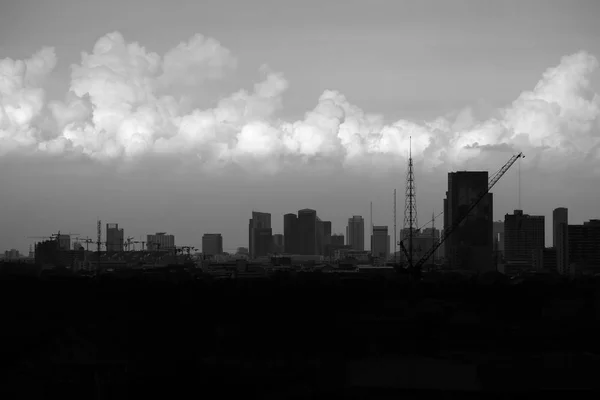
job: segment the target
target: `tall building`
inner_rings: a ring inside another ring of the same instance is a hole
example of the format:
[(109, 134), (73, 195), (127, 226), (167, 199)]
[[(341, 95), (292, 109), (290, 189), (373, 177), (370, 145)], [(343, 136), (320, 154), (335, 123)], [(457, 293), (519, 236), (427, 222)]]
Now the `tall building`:
[(556, 262), (557, 270), (560, 274), (569, 275), (573, 273), (570, 268), (569, 251), (569, 237), (568, 214), (568, 209), (562, 207), (560, 208), (556, 208), (553, 212), (553, 245), (556, 250)]
[[(487, 193), (475, 208), (445, 241), (445, 255), (446, 261), (451, 268), (456, 268), (482, 272), (495, 270), (493, 259), (493, 197), (492, 193)], [(444, 230), (449, 229), (452, 224), (467, 214), (470, 207), (481, 195), (487, 191), (488, 183), (488, 172), (470, 171), (448, 172), (448, 188), (444, 202)]]
[(316, 211), (311, 209), (298, 210), (298, 228), (297, 232), (298, 244), (298, 254), (303, 255), (319, 255), (317, 231), (318, 232)]
[(175, 247), (174, 235), (168, 235), (164, 232), (158, 232), (153, 235), (147, 235), (147, 242), (146, 240), (147, 249), (155, 251), (158, 250), (173, 250)]
[(212, 256), (223, 254), (223, 239), (221, 234), (217, 233), (208, 233), (203, 235), (202, 240), (202, 254)]
[(272, 236), (273, 240), (273, 252), (276, 253), (283, 253), (285, 248), (284, 243), (285, 243), (283, 234), (275, 234)]
[(58, 238), (58, 245), (60, 250), (70, 250), (71, 248), (71, 240), (70, 235), (60, 234), (59, 234), (57, 240)]
[(600, 272), (600, 220), (591, 220), (580, 225), (568, 225), (568, 262), (564, 271), (558, 270), (564, 274), (571, 274), (575, 272), (573, 268), (577, 268), (577, 272), (592, 272), (596, 273)]
[(108, 223), (106, 226), (106, 248), (107, 252), (118, 252), (123, 251), (124, 245), (124, 229), (119, 229), (118, 224), (112, 223)]
[(568, 208), (560, 207), (553, 210), (553, 247), (557, 247), (558, 241), (559, 243), (558, 237), (560, 224), (568, 224)]
[(249, 252), (251, 258), (255, 258), (268, 255), (272, 249), (272, 238), (271, 217), (271, 213), (253, 212), (252, 213), (252, 217), (249, 221)]
[(298, 254), (298, 237), (297, 233), (298, 227), (298, 219), (297, 215), (292, 213), (284, 214), (284, 252), (288, 254)]
[(331, 221), (323, 221), (323, 242), (321, 254), (323, 255), (327, 255), (327, 250), (329, 247), (331, 243), (332, 225)]
[(362, 216), (354, 216), (351, 218), (349, 218), (346, 232), (347, 242), (348, 245), (352, 246), (352, 249), (359, 251), (364, 251), (364, 220)]
[(504, 258), (507, 264), (519, 264), (530, 267), (534, 266), (534, 255), (545, 248), (545, 217), (524, 214), (522, 210), (515, 210), (513, 215), (506, 213), (504, 223), (505, 244), (504, 242), (505, 252)]
[(381, 258), (382, 259), (387, 259), (390, 254), (390, 236), (388, 233), (388, 226), (373, 226), (373, 233), (371, 237), (371, 252), (372, 256)]

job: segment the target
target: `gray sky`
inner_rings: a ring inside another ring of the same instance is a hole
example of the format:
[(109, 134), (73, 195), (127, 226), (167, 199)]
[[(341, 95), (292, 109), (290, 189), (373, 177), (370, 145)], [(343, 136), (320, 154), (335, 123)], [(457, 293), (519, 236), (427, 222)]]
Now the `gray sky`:
[[(508, 145), (527, 154), (521, 165), (521, 206), (527, 213), (546, 215), (547, 244), (550, 244), (551, 211), (557, 206), (568, 206), (572, 223), (600, 217), (598, 197), (600, 104), (596, 56), (600, 56), (600, 32), (595, 18), (600, 14), (600, 3), (593, 1), (254, 1), (163, 1), (19, 0), (0, 4), (0, 59), (29, 60), (22, 70), (5, 60), (0, 65), (0, 170), (0, 249), (28, 250), (28, 236), (48, 235), (59, 230), (95, 237), (95, 221), (118, 222), (128, 236), (138, 237), (161, 230), (174, 234), (179, 245), (200, 245), (203, 232), (222, 232), (226, 250), (247, 245), (247, 225), (252, 209), (273, 213), (274, 232), (283, 232), (282, 214), (314, 207), (322, 218), (332, 220), (334, 232), (344, 232), (348, 217), (357, 214), (369, 219), (369, 201), (373, 201), (374, 224), (392, 226), (393, 189), (398, 188), (398, 227), (402, 226), (408, 136), (412, 135), (416, 167), (418, 211), (421, 225), (441, 210), (448, 171), (466, 168), (496, 171), (512, 153), (462, 149), (469, 144)], [(518, 165), (514, 166), (494, 189), (495, 220), (518, 207)]]

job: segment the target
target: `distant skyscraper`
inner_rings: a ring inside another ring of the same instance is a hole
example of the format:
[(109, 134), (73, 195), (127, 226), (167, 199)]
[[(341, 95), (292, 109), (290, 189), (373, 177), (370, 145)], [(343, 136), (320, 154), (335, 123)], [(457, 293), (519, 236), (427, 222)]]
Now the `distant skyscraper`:
[(249, 250), (251, 258), (255, 258), (268, 255), (271, 251), (272, 247), (272, 238), (271, 217), (271, 213), (253, 212), (252, 217), (249, 221)]
[(553, 209), (553, 247), (557, 247), (558, 241), (559, 228), (560, 224), (568, 224), (568, 209), (563, 207)]
[(522, 210), (515, 210), (513, 215), (506, 214), (504, 222), (505, 248), (505, 259), (507, 264), (514, 263), (522, 263), (532, 267), (534, 263), (534, 255), (536, 251), (542, 251), (545, 247), (545, 216), (536, 216), (524, 214)]
[(574, 271), (570, 271), (569, 248), (569, 237), (568, 214), (568, 208), (556, 208), (553, 212), (553, 245), (556, 250), (556, 263), (557, 269), (560, 274), (569, 275)]
[(168, 235), (164, 232), (158, 232), (153, 235), (147, 235), (147, 240), (146, 244), (148, 250), (173, 250), (175, 247), (174, 235)]
[(362, 216), (354, 216), (351, 218), (349, 218), (348, 223), (346, 235), (347, 239), (347, 244), (351, 246), (353, 250), (364, 251), (364, 220)]
[(388, 226), (373, 226), (373, 234), (371, 237), (371, 250), (372, 256), (377, 257), (384, 259), (387, 259), (390, 253), (390, 236), (388, 233)]
[(118, 252), (123, 251), (124, 243), (124, 230), (118, 228), (118, 224), (108, 223), (106, 227), (106, 250), (109, 252)]
[(298, 210), (298, 241), (299, 249), (298, 254), (305, 255), (316, 255), (320, 252), (317, 245), (318, 241), (317, 234), (318, 230), (317, 223), (317, 215), (315, 210), (309, 209)]
[[(492, 193), (487, 193), (484, 197), (459, 227), (455, 229), (445, 242), (446, 260), (451, 267), (472, 270), (482, 272), (495, 270), (493, 259), (493, 197)], [(449, 229), (452, 224), (466, 214), (470, 207), (488, 187), (488, 172), (462, 171), (448, 173), (448, 189), (444, 203), (444, 230)]]
[(298, 218), (296, 214), (289, 213), (284, 215), (284, 252), (290, 254), (298, 254), (298, 235), (297, 231), (298, 227)]
[(71, 248), (71, 240), (70, 235), (60, 234), (59, 236), (58, 234), (58, 239), (59, 249), (64, 250), (70, 250)]
[(278, 253), (283, 253), (284, 251), (284, 235), (282, 234), (275, 234), (272, 236), (273, 240), (273, 252)]
[(223, 254), (223, 239), (221, 234), (215, 233), (209, 233), (203, 235), (202, 240), (202, 254), (212, 256)]
[(568, 257), (565, 270), (558, 270), (563, 274), (573, 274), (574, 272), (591, 273), (598, 273), (600, 270), (600, 220), (595, 219), (585, 222), (580, 225), (568, 225), (568, 231), (567, 235), (568, 243)]
[(331, 221), (322, 221), (323, 233), (322, 243), (321, 250), (321, 255), (327, 255), (327, 250), (329, 247), (331, 243), (331, 239), (332, 225)]

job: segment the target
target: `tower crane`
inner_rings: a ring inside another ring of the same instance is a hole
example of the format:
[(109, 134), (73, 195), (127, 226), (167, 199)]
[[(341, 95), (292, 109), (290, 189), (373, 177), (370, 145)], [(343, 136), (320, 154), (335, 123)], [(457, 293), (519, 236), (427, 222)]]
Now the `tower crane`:
[[(521, 151), (520, 153), (513, 155), (503, 167), (489, 179), (487, 189), (481, 193), (468, 209), (466, 213), (452, 223), (450, 227), (444, 230), (444, 233), (438, 242), (429, 250), (422, 257), (412, 268), (412, 270), (407, 272), (419, 275), (423, 265), (450, 235), (468, 216), (491, 190), (498, 181), (519, 158), (523, 158), (525, 157)], [(406, 256), (408, 257), (408, 252), (402, 241), (400, 241), (399, 245)]]

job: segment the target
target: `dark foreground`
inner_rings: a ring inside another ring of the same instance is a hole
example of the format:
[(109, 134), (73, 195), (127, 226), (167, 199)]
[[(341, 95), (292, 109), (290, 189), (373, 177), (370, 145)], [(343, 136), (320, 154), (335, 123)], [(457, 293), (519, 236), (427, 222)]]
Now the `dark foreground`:
[(407, 285), (403, 283), (381, 280), (340, 282), (308, 275), (294, 281), (281, 277), (271, 280), (153, 282), (144, 280), (32, 279), (2, 279), (0, 285), (2, 312), (1, 370), (2, 398), (118, 399), (155, 397), (174, 398), (226, 397), (242, 395), (247, 398), (374, 398), (426, 398), (443, 396), (478, 398), (521, 394), (531, 397), (531, 391), (562, 391), (573, 397), (599, 389), (596, 373), (600, 359), (600, 297), (597, 283), (524, 283), (520, 285), (457, 283)]

